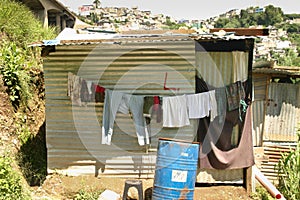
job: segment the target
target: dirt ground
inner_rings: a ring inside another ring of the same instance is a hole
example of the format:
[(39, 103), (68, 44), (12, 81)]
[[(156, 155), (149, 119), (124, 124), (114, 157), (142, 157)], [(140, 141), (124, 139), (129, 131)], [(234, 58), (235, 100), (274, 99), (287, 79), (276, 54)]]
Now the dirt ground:
[[(31, 189), (36, 200), (37, 199), (66, 200), (73, 199), (75, 194), (81, 189), (88, 191), (94, 191), (99, 190), (103, 191), (106, 189), (111, 190), (121, 195), (123, 194), (124, 185), (125, 179), (120, 178), (102, 177), (100, 178), (92, 176), (87, 176), (73, 177), (55, 174), (48, 176), (46, 180), (41, 187), (35, 187)], [(240, 186), (217, 186), (195, 187), (194, 194), (194, 200), (226, 200), (247, 199), (251, 199), (246, 193), (245, 189)], [(143, 179), (143, 187), (144, 191), (149, 188), (153, 187), (153, 179)]]

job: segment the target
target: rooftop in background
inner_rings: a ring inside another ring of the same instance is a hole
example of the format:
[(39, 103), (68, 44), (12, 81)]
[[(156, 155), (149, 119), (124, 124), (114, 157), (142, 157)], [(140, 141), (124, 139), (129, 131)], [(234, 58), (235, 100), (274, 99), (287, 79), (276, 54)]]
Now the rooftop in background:
[(300, 66), (277, 66), (272, 64), (274, 63), (270, 62), (258, 62), (260, 63), (255, 63), (253, 66), (253, 73), (258, 74), (269, 74), (273, 76), (290, 76), (300, 78)]
[(269, 34), (269, 29), (265, 28), (261, 29), (253, 28), (212, 28), (214, 29), (210, 29), (210, 33), (214, 33), (222, 31), (229, 32), (233, 32), (235, 35), (240, 36), (268, 36)]

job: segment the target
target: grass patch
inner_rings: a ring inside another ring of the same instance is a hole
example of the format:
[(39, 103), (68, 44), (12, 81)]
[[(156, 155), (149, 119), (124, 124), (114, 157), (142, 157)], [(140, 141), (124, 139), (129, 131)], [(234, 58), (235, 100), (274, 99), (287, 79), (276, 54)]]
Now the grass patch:
[(11, 199), (12, 200), (25, 200), (30, 199), (30, 195), (26, 192), (22, 185), (22, 181), (21, 177), (17, 171), (12, 167), (12, 159), (6, 156), (2, 156), (1, 158), (0, 156), (0, 199), (3, 200)]

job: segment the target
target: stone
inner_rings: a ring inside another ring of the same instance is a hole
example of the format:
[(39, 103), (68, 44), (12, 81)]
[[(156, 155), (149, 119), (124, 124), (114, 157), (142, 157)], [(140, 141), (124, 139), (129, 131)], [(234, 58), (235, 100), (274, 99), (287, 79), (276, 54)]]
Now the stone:
[(105, 190), (104, 192), (100, 194), (98, 200), (118, 200), (120, 199), (120, 195), (113, 191), (109, 190)]

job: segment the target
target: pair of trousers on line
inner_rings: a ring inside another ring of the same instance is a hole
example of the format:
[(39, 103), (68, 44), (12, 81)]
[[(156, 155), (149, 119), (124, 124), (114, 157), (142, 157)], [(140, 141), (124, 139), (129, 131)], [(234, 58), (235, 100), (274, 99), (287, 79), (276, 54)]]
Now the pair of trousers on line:
[(144, 97), (142, 96), (125, 94), (123, 93), (106, 89), (105, 92), (105, 97), (103, 114), (102, 127), (102, 144), (111, 145), (111, 140), (113, 133), (113, 127), (117, 112), (120, 112), (124, 114), (128, 114), (129, 110), (132, 114), (136, 130), (136, 133), (139, 145), (149, 144), (149, 135), (146, 127), (146, 123), (143, 114)]

